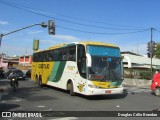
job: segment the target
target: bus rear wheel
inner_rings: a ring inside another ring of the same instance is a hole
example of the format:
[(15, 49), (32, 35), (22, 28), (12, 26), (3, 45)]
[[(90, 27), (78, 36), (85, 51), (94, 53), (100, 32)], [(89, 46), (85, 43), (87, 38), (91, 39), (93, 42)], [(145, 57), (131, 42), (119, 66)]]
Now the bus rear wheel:
[(39, 83), (39, 79), (36, 75), (35, 80), (35, 84), (38, 84)]
[(39, 77), (38, 86), (43, 87), (42, 79), (43, 78)]
[(67, 90), (69, 90), (69, 94), (72, 96), (76, 95), (75, 94), (73, 84), (72, 82), (71, 82), (67, 84)]

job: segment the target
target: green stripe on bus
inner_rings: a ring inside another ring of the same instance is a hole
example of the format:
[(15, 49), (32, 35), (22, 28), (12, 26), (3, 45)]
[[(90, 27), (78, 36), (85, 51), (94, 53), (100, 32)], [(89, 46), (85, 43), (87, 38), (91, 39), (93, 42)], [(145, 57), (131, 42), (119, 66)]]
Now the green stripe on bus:
[(49, 77), (49, 81), (56, 82), (58, 82), (60, 79), (63, 73), (66, 63), (66, 61), (62, 61), (58, 62), (55, 62), (52, 69), (51, 73)]
[(122, 81), (117, 81), (119, 82), (111, 82), (110, 86), (117, 86), (121, 85)]

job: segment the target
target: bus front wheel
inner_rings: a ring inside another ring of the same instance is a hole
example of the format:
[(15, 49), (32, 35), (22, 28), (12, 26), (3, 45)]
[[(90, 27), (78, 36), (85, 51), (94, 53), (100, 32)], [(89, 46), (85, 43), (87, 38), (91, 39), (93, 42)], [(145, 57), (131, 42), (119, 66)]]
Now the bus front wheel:
[(67, 89), (68, 91), (69, 89), (69, 94), (72, 96), (76, 95), (75, 94), (73, 84), (71, 81), (69, 84), (68, 82)]

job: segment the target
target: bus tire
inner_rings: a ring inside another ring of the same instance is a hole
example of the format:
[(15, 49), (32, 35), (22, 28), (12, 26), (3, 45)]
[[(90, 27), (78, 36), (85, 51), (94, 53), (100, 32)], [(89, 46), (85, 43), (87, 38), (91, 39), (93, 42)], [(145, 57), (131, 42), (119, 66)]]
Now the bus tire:
[(42, 78), (40, 76), (39, 81), (39, 86), (42, 87), (43, 87)]
[(69, 89), (69, 94), (72, 96), (76, 95), (75, 94), (73, 84), (72, 82), (69, 82), (67, 86), (68, 91)]
[(35, 78), (35, 84), (38, 84), (39, 82), (39, 80), (37, 76)]

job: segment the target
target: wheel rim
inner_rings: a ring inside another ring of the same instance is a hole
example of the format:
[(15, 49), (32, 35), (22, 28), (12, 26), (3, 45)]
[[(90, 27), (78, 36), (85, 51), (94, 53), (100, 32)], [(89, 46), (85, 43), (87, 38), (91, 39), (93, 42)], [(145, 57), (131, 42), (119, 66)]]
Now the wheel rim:
[(156, 88), (155, 91), (155, 95), (160, 96), (160, 89), (158, 88)]

